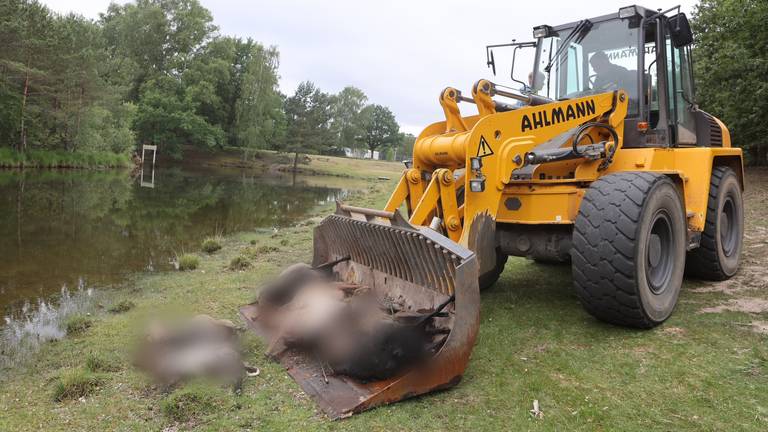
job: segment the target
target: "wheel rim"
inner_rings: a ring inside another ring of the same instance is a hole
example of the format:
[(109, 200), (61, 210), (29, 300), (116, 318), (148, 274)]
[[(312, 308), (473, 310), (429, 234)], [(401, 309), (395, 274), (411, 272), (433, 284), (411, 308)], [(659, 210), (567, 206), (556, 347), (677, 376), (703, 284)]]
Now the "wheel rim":
[(732, 256), (737, 247), (738, 239), (738, 226), (735, 206), (732, 197), (727, 196), (724, 201), (720, 214), (719, 220), (720, 242), (722, 250), (725, 256), (728, 257)]
[(660, 210), (654, 217), (650, 232), (646, 246), (646, 277), (652, 293), (658, 295), (662, 293), (666, 288), (671, 277), (674, 266), (673, 249), (674, 249), (671, 218), (665, 210)]

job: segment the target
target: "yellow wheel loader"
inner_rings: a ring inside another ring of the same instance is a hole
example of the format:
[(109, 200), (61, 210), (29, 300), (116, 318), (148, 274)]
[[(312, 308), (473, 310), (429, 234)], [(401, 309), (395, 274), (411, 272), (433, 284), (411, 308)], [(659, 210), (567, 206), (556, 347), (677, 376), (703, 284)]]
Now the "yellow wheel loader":
[[(533, 28), (535, 42), (488, 46), (488, 65), (495, 70), (494, 48), (535, 49), (535, 64), (527, 79), (517, 79), (512, 65), (513, 89), (483, 79), (473, 85), (469, 96), (449, 86), (438, 97), (446, 118), (426, 127), (416, 140), (412, 157), (384, 209), (368, 209), (339, 204), (336, 213), (323, 220), (315, 230), (313, 266), (330, 268), (336, 280), (368, 286), (384, 298), (394, 299), (414, 310), (433, 308), (455, 295), (444, 322), (451, 330), (441, 349), (428, 361), (385, 381), (367, 382), (327, 374), (300, 353), (288, 351), (279, 357), (290, 373), (333, 419), (373, 407), (457, 384), (467, 366), (479, 326), (481, 290), (496, 282), (509, 254), (543, 261), (570, 262), (576, 294), (587, 312), (601, 320), (623, 326), (650, 328), (665, 322), (676, 305), (684, 274), (711, 280), (729, 279), (738, 270), (743, 234), (743, 177), (741, 149), (732, 147), (729, 132), (720, 120), (695, 106), (690, 45), (693, 40), (688, 20), (678, 7), (663, 12), (631, 5), (611, 14), (557, 26), (544, 25)], [(269, 331), (259, 324), (257, 305), (244, 306), (242, 314), (254, 330), (269, 338)], [(478, 114), (462, 115), (459, 104), (475, 108)]]

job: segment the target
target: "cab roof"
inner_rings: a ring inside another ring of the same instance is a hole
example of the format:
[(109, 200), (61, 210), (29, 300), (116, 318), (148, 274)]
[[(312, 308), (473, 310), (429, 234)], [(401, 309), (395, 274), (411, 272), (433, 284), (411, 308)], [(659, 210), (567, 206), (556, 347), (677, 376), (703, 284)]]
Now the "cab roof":
[[(592, 18), (588, 18), (590, 22), (595, 23), (617, 19), (619, 19), (619, 9), (625, 9), (623, 7), (616, 10), (616, 12)], [(636, 5), (629, 5), (625, 7), (634, 6), (638, 14), (642, 17), (650, 17), (658, 12), (655, 10)], [(564, 29), (568, 29), (573, 27), (577, 25), (580, 20), (554, 26), (552, 26), (552, 30), (558, 32)]]

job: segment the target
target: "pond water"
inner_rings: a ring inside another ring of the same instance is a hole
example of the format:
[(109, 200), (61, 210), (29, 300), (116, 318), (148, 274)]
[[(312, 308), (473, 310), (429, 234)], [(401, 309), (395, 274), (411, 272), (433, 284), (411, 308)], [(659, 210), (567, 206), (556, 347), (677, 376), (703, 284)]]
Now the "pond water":
[(166, 168), (140, 177), (124, 171), (95, 172), (89, 171), (50, 171), (0, 172), (0, 312), (6, 324), (33, 310), (40, 312), (41, 298), (56, 303), (58, 298), (70, 299), (91, 295), (92, 290), (117, 284), (132, 272), (170, 270), (176, 253), (199, 251), (201, 241), (208, 236), (255, 229), (271, 229), (295, 222), (317, 206), (344, 197), (346, 189), (326, 185), (319, 180), (256, 174), (237, 170), (194, 170), (179, 168)]

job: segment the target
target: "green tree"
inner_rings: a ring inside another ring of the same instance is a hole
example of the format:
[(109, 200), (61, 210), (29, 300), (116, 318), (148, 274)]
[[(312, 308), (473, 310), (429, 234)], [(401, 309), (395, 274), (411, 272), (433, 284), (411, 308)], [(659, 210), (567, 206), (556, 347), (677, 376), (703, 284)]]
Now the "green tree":
[(363, 144), (370, 149), (398, 148), (397, 125), (389, 109), (376, 105), (364, 107), (368, 100), (362, 90), (348, 86), (336, 95), (324, 93), (308, 82), (302, 84), (294, 95), (287, 98), (279, 92), (279, 51), (252, 40), (218, 35), (210, 12), (196, 0), (137, 0), (123, 4), (112, 3), (96, 22), (74, 14), (56, 15), (37, 0), (0, 0), (0, 144), (22, 152), (31, 149), (63, 150), (71, 152), (130, 152), (138, 142), (159, 144), (161, 152), (180, 157), (183, 144), (214, 148), (228, 145), (251, 149), (272, 149), (292, 151), (296, 163), (300, 153), (326, 153)]
[[(113, 86), (104, 79), (103, 66), (108, 60), (101, 30), (96, 23), (71, 14), (59, 17), (54, 21), (53, 30), (57, 36), (51, 44), (58, 61), (49, 68), (49, 96), (57, 102), (48, 116), (54, 120), (55, 124), (54, 130), (57, 138), (53, 144), (73, 152), (84, 146), (90, 151), (107, 151), (111, 149), (110, 143), (101, 143), (93, 137), (98, 136), (103, 138), (118, 133), (118, 129), (125, 128), (126, 118), (119, 119), (115, 116), (130, 116), (130, 109), (126, 109), (122, 102), (122, 89)], [(120, 145), (120, 152), (126, 152), (131, 148)], [(86, 138), (90, 142), (85, 145)]]
[(402, 131), (399, 135), (398, 149), (395, 156), (397, 160), (402, 160), (411, 159), (413, 155), (413, 148), (417, 137), (412, 134), (408, 133), (402, 133)]
[(244, 42), (240, 40), (238, 61), (234, 63), (237, 72), (235, 76), (237, 85), (231, 111), (231, 126), (229, 130), (230, 142), (234, 145), (252, 149), (275, 148), (280, 140), (284, 138), (286, 121), (283, 109), (283, 98), (278, 89), (279, 79), (277, 72), (279, 64), (279, 53), (275, 47), (266, 48), (250, 39)]
[(330, 127), (332, 98), (318, 89), (313, 83), (306, 81), (299, 84), (294, 95), (285, 100), (284, 107), (286, 123), (285, 150), (294, 154), (293, 166), (295, 171), (297, 166), (299, 155), (305, 153), (318, 153), (332, 142), (332, 133)]
[(224, 133), (221, 128), (210, 124), (201, 116), (196, 113), (196, 106), (193, 101), (186, 97), (185, 90), (180, 82), (171, 77), (165, 76), (146, 82), (142, 87), (134, 125), (139, 142), (148, 142), (157, 144), (168, 154), (174, 157), (181, 157), (181, 145), (190, 144), (208, 148), (212, 148), (223, 145), (224, 139)]
[(3, 115), (2, 121), (4, 142), (13, 143), (15, 148), (21, 152), (26, 150), (29, 142), (40, 142), (49, 132), (45, 126), (45, 109), (46, 104), (40, 96), (48, 91), (47, 84), (50, 78), (46, 68), (54, 61), (51, 50), (53, 18), (49, 10), (37, 1), (7, 0), (0, 3), (0, 79), (3, 83), (0, 87), (0, 103)]
[(135, 149), (136, 135), (132, 128), (136, 113), (136, 106), (128, 101), (106, 109), (102, 104), (94, 105), (82, 114), (80, 130), (77, 141), (79, 150), (92, 151), (108, 151), (125, 155)]
[(348, 86), (341, 90), (334, 98), (332, 108), (332, 130), (336, 140), (336, 146), (342, 148), (356, 148), (360, 144), (356, 139), (362, 134), (360, 114), (368, 99), (363, 91), (353, 86)]
[[(118, 136), (127, 137), (126, 128), (129, 123), (118, 117), (131, 115), (122, 102), (122, 89), (105, 79), (107, 68), (111, 65), (101, 29), (96, 23), (76, 15), (55, 15), (36, 1), (9, 0), (0, 3), (0, 118), (0, 139), (22, 152), (29, 148), (60, 149), (72, 152), (84, 149), (98, 151), (116, 149), (110, 143), (100, 142), (95, 137)], [(129, 151), (122, 138), (117, 146), (121, 152)]]
[(193, 59), (182, 77), (182, 84), (186, 97), (196, 108), (196, 113), (206, 119), (208, 123), (219, 127), (223, 130), (227, 130), (231, 125), (231, 113), (236, 95), (232, 66), (235, 61), (236, 49), (236, 39), (221, 36), (211, 41), (202, 48), (200, 53)]
[(694, 51), (697, 96), (702, 108), (720, 117), (730, 128), (733, 143), (744, 148), (751, 163), (763, 165), (768, 163), (768, 143), (764, 140), (768, 133), (768, 124), (764, 120), (764, 113), (768, 111), (768, 51), (768, 28), (765, 24), (768, 20), (768, 2), (761, 0), (702, 0), (695, 10), (693, 16), (693, 26), (696, 36)]
[(393, 114), (389, 108), (375, 104), (365, 106), (361, 111), (360, 116), (360, 127), (362, 134), (358, 137), (358, 141), (364, 144), (368, 149), (372, 158), (375, 150), (394, 145), (400, 139), (399, 130), (399, 126)]
[(190, 144), (211, 148), (225, 144), (226, 96), (230, 79), (228, 66), (234, 57), (234, 49), (229, 41), (212, 41), (216, 28), (212, 23), (212, 15), (196, 0), (139, 0), (123, 5), (111, 4), (106, 14), (101, 17), (105, 39), (113, 56), (126, 58), (122, 64), (128, 72), (128, 99), (138, 105), (134, 125), (139, 141), (158, 144), (161, 151), (177, 157), (181, 155), (181, 144)]
[(126, 58), (121, 67), (132, 72), (130, 79), (131, 85), (130, 99), (137, 102), (143, 83), (160, 75), (166, 75), (180, 79), (196, 55), (213, 36), (217, 29), (212, 23), (212, 15), (196, 0), (139, 0), (123, 5), (112, 3), (100, 20), (104, 30), (104, 35), (113, 55)]
[(140, 140), (157, 141), (163, 150), (179, 156), (181, 144), (186, 143), (212, 147), (226, 144), (254, 149), (274, 147), (283, 135), (285, 122), (282, 110), (282, 98), (278, 91), (278, 75), (279, 55), (275, 47), (266, 48), (255, 41), (216, 35), (210, 13), (195, 0), (140, 0), (122, 6), (113, 4), (101, 19), (106, 39), (117, 57), (126, 57), (124, 70), (130, 70), (130, 86), (129, 99), (137, 102), (136, 132)]

